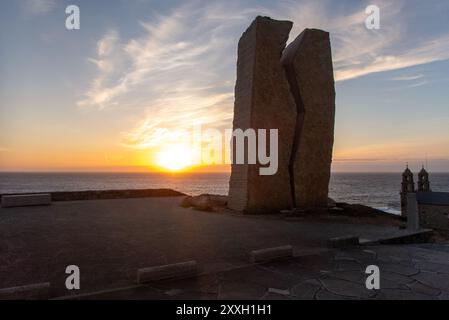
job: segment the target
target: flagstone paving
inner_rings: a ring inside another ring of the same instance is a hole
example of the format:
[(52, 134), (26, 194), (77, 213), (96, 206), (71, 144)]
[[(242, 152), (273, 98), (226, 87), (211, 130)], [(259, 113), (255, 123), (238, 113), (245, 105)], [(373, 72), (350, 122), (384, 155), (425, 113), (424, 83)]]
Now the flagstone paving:
[[(415, 245), (358, 247), (341, 250), (334, 250), (319, 254), (302, 256), (287, 260), (246, 267), (184, 280), (160, 282), (112, 293), (99, 294), (82, 298), (93, 299), (220, 299), (303, 300), (366, 299), (427, 300), (449, 300), (449, 253), (447, 244), (432, 244), (424, 246)], [(367, 290), (365, 283), (368, 275), (364, 273), (368, 265), (377, 265), (380, 270), (380, 290)]]

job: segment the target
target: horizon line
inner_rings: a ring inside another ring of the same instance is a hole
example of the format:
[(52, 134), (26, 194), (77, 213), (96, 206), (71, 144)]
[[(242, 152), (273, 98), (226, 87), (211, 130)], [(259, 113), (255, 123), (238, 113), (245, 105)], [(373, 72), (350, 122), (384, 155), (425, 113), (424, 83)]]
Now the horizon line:
[[(108, 171), (95, 171), (91, 170), (83, 171), (59, 170), (27, 170), (23, 171), (19, 170), (4, 171), (0, 170), (0, 174), (15, 173), (19, 174), (34, 173), (52, 173), (83, 174), (89, 173), (94, 174), (98, 174), (102, 173), (107, 174), (121, 174), (119, 173), (128, 174), (168, 174), (172, 175), (191, 174), (231, 174), (231, 171), (166, 171), (120, 171), (116, 170)], [(338, 174), (340, 173), (347, 174), (402, 174), (402, 171), (331, 171), (331, 174)], [(429, 173), (449, 174), (449, 171), (429, 171)]]

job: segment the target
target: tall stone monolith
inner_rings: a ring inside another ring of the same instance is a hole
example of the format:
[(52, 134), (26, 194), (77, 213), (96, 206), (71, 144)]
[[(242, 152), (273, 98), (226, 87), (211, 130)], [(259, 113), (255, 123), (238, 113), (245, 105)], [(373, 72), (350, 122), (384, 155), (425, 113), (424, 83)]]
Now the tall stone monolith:
[(265, 176), (259, 174), (260, 164), (232, 164), (228, 204), (229, 208), (247, 213), (273, 213), (294, 207), (326, 207), (328, 200), (328, 189), (334, 137), (335, 93), (329, 34), (321, 30), (307, 29), (298, 36), (286, 49), (285, 46), (293, 23), (286, 21), (278, 21), (265, 17), (257, 17), (242, 36), (238, 46), (237, 79), (235, 90), (235, 97), (233, 129), (267, 129), (279, 129), (278, 168), (277, 174)]
[(292, 94), (295, 100), (297, 108), (297, 115), (293, 153), (290, 165), (290, 178), (292, 182), (292, 191), (295, 207), (326, 207), (328, 202), (328, 189), (330, 177), (334, 136), (335, 108), (335, 92), (332, 59), (329, 33), (315, 29), (305, 29), (284, 51), (281, 62), (285, 70)]
[(264, 176), (259, 173), (260, 164), (232, 164), (228, 205), (232, 209), (249, 213), (267, 213), (292, 207), (291, 187), (289, 175), (289, 164), (291, 156), (296, 119), (296, 107), (283, 68), (280, 63), (282, 53), (285, 48), (292, 25), (290, 21), (278, 21), (265, 17), (257, 17), (242, 36), (238, 45), (237, 80), (235, 88), (235, 99), (233, 129), (279, 129), (278, 172), (274, 175)]

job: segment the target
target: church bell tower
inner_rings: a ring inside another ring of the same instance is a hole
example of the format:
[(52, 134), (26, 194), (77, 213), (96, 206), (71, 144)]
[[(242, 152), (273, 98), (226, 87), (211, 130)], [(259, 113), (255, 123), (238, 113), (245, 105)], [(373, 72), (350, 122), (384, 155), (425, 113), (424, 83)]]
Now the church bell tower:
[(402, 180), (400, 196), (401, 196), (401, 214), (404, 218), (407, 214), (406, 210), (407, 208), (407, 194), (410, 193), (414, 193), (415, 191), (415, 187), (413, 174), (407, 165), (406, 169), (405, 170), (402, 175)]
[(418, 175), (418, 192), (431, 192), (430, 185), (429, 177), (429, 173), (424, 169), (424, 165)]

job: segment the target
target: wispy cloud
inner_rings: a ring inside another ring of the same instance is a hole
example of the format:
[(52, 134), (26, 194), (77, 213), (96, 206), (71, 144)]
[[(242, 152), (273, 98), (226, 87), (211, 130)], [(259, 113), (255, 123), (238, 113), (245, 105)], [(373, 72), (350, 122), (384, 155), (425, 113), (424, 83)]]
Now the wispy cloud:
[(56, 6), (56, 0), (26, 0), (23, 4), (24, 11), (28, 14), (31, 15), (40, 15), (45, 14), (53, 10)]
[(428, 84), (432, 82), (428, 80), (421, 77), (417, 77), (415, 78), (411, 76), (410, 77), (404, 76), (406, 77), (401, 77), (390, 79), (388, 80), (398, 81), (402, 84), (403, 82), (407, 83), (406, 85), (402, 85), (393, 87), (389, 87), (384, 90), (386, 91), (395, 91), (409, 89), (420, 87)]
[(280, 16), (284, 16), (295, 23), (294, 34), (297, 34), (305, 28), (310, 27), (319, 28), (330, 31), (332, 44), (335, 77), (337, 81), (348, 80), (371, 74), (401, 69), (449, 59), (449, 33), (441, 35), (428, 39), (409, 39), (406, 28), (407, 23), (403, 14), (403, 9), (406, 3), (402, 1), (375, 1), (381, 11), (381, 23), (380, 30), (370, 30), (365, 27), (366, 14), (363, 9), (370, 3), (362, 1), (348, 10), (347, 6), (339, 11), (324, 1), (288, 3), (276, 10)]
[[(295, 22), (290, 41), (306, 27), (319, 28), (330, 31), (336, 80), (344, 81), (375, 73), (396, 70), (442, 60), (449, 59), (449, 34), (443, 34), (430, 39), (408, 39), (401, 14), (405, 1), (388, 2), (376, 1), (382, 10), (381, 30), (369, 30), (365, 28), (365, 8), (368, 3), (360, 2), (360, 6), (336, 7), (325, 1), (284, 1), (272, 6), (263, 6), (247, 8), (244, 3), (231, 1), (182, 5), (168, 14), (155, 16), (149, 21), (140, 21), (141, 36), (129, 39), (121, 39), (118, 31), (109, 31), (98, 41), (96, 57), (89, 60), (97, 67), (98, 74), (91, 82), (84, 97), (77, 103), (81, 107), (95, 107), (101, 109), (115, 107), (133, 110), (142, 115), (139, 123), (123, 136), (123, 144), (139, 148), (146, 148), (167, 137), (167, 132), (159, 128), (176, 128), (181, 131), (198, 122), (215, 127), (229, 126), (231, 122), (235, 76), (236, 44), (242, 32), (256, 15), (267, 15), (277, 19), (286, 19)], [(408, 77), (404, 76), (400, 80), (420, 80), (421, 76)], [(410, 85), (425, 85), (425, 80)]]
[(123, 62), (124, 58), (123, 53), (124, 52), (119, 43), (119, 36), (115, 29), (107, 32), (105, 36), (97, 42), (97, 58), (91, 58), (88, 60), (96, 66), (99, 72), (98, 76), (93, 80), (88, 91), (85, 93), (85, 99), (78, 102), (78, 106), (95, 105), (101, 109), (106, 106), (110, 102), (112, 98), (120, 93), (120, 85), (115, 84), (116, 78), (119, 79), (125, 71)]
[(413, 74), (409, 74), (407, 75), (403, 75), (395, 77), (394, 77), (388, 80), (395, 81), (411, 81), (421, 79), (425, 76), (421, 74), (411, 75)]
[(242, 28), (255, 13), (251, 12), (242, 12), (231, 20), (221, 14), (225, 9), (224, 5), (215, 4), (202, 7), (183, 6), (164, 16), (160, 15), (151, 22), (139, 22), (144, 35), (121, 43), (117, 32), (109, 31), (97, 44), (97, 57), (89, 60), (98, 68), (98, 76), (92, 81), (84, 99), (78, 102), (79, 107), (96, 106), (100, 108), (118, 106), (122, 108), (132, 108), (143, 113), (142, 120), (131, 130), (123, 135), (123, 144), (140, 148), (150, 147), (167, 137), (162, 128), (174, 128), (178, 131), (186, 130), (196, 123), (200, 123), (205, 126), (221, 127), (229, 123), (232, 115), (233, 92), (235, 73), (235, 45)]
[(404, 87), (405, 88), (415, 88), (420, 87), (426, 85), (430, 83), (428, 80), (421, 80), (423, 81), (416, 82)]
[(337, 80), (347, 80), (374, 73), (396, 70), (430, 63), (449, 59), (449, 35), (445, 35), (426, 42), (422, 42), (416, 47), (407, 51), (394, 54), (395, 49), (393, 48), (388, 52), (386, 47), (376, 56), (370, 58), (362, 64), (353, 64), (348, 67), (339, 69), (337, 64), (336, 77)]

